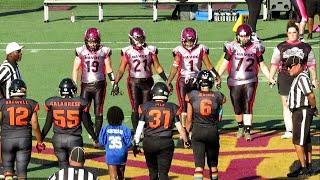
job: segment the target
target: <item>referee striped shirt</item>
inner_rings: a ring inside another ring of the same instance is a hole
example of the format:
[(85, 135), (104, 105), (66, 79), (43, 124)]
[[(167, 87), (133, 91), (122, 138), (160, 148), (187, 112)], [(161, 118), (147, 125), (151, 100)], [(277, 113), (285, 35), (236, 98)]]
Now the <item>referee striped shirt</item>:
[(311, 84), (310, 79), (306, 71), (302, 72), (301, 72), (293, 81), (290, 89), (288, 98), (289, 108), (292, 111), (294, 109), (302, 107), (306, 107), (310, 105), (309, 104), (307, 96), (309, 95), (312, 91), (313, 93)]
[(12, 80), (17, 79), (22, 79), (21, 76), (18, 66), (18, 64), (14, 63), (10, 63), (9, 61), (5, 60), (0, 66), (0, 80), (1, 90), (3, 94), (4, 97), (5, 95), (5, 98), (9, 98), (9, 88), (12, 81)]
[(68, 167), (60, 170), (48, 178), (48, 180), (97, 180), (98, 178), (90, 172), (83, 168), (72, 167)]

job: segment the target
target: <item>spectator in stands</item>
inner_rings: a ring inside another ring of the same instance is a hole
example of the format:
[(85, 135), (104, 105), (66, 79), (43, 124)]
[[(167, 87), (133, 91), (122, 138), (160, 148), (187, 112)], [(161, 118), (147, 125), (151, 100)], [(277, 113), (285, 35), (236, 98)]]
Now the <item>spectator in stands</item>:
[(81, 147), (74, 147), (71, 152), (69, 159), (69, 167), (68, 167), (61, 169), (49, 177), (48, 180), (71, 180), (69, 179), (76, 180), (80, 179), (85, 180), (97, 180), (98, 178), (91, 172), (90, 172), (84, 168), (85, 158), (85, 153), (83, 148)]
[(320, 2), (319, 0), (306, 0), (306, 5), (308, 17), (308, 34), (307, 39), (312, 39), (312, 33), (313, 31), (318, 32), (320, 32), (320, 25), (319, 23), (318, 26), (314, 29), (313, 30), (314, 22), (314, 16), (318, 14), (319, 22), (320, 23)]
[(259, 16), (261, 10), (262, 0), (246, 0), (247, 6), (248, 6), (249, 16), (248, 23), (251, 27), (253, 31), (253, 33), (251, 37), (253, 41), (259, 41), (259, 39), (256, 32), (256, 28), (257, 20)]

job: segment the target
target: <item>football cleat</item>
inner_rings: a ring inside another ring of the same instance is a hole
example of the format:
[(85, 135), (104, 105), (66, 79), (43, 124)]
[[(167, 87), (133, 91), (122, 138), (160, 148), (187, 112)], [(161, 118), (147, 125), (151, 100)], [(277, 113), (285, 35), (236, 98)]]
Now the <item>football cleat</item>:
[(238, 139), (244, 136), (244, 127), (240, 128), (239, 128), (236, 136), (237, 138)]
[(308, 168), (304, 167), (303, 168), (299, 167), (301, 168), (297, 169), (296, 170), (292, 172), (287, 174), (287, 177), (305, 177), (310, 176), (310, 172)]
[(285, 132), (281, 137), (281, 139), (292, 139), (292, 135), (293, 136), (292, 132)]
[(252, 141), (252, 137), (250, 133), (249, 132), (245, 132), (244, 136), (246, 141)]

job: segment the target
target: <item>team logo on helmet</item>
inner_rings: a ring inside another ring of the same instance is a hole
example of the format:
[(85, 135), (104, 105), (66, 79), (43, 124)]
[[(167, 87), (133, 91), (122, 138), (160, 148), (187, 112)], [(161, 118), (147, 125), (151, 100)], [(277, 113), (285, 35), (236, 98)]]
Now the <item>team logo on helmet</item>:
[(10, 97), (19, 96), (24, 96), (26, 95), (26, 91), (27, 89), (26, 85), (23, 80), (19, 79), (16, 79), (12, 81), (10, 86), (9, 89), (9, 93)]
[(75, 83), (72, 79), (68, 78), (64, 78), (60, 83), (59, 85), (60, 93), (61, 96), (69, 96), (73, 97), (76, 93), (77, 92), (77, 88)]
[(196, 30), (190, 27), (186, 27), (188, 28), (184, 28), (181, 33), (181, 42), (184, 47), (190, 50), (197, 44), (197, 41), (198, 39)]
[(84, 35), (84, 39), (86, 46), (88, 49), (89, 50), (93, 52), (97, 51), (99, 49), (101, 40), (100, 35), (100, 33), (98, 29), (96, 28), (90, 28), (88, 29), (87, 29)]
[(133, 45), (138, 46), (136, 47), (141, 47), (145, 45), (145, 34), (142, 28), (138, 27), (134, 27), (136, 28), (132, 28), (128, 35), (129, 36), (130, 44)]

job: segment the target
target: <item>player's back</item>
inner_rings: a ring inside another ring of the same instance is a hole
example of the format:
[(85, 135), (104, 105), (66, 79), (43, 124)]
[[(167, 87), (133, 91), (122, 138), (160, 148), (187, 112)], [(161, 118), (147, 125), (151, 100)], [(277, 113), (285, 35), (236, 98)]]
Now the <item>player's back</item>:
[(105, 146), (107, 152), (107, 156), (111, 158), (112, 158), (112, 155), (126, 154), (131, 146), (131, 131), (128, 127), (121, 125), (109, 125), (102, 129), (104, 130), (101, 131), (106, 131), (101, 133), (102, 134), (104, 134), (104, 138)]
[(47, 99), (45, 103), (46, 108), (49, 113), (52, 112), (53, 121), (54, 127), (54, 133), (64, 134), (77, 135), (81, 135), (82, 131), (81, 122), (83, 113), (88, 111), (87, 104), (87, 103), (83, 98), (79, 97), (69, 98), (56, 97), (52, 97), (48, 99)]
[(187, 101), (191, 103), (193, 110), (193, 124), (209, 125), (213, 125), (217, 123), (219, 119), (219, 114), (221, 107), (221, 106), (223, 99), (223, 94), (219, 92), (210, 91), (206, 92), (203, 91), (193, 90), (186, 97)]
[(179, 115), (179, 108), (176, 104), (168, 102), (154, 101), (149, 101), (140, 106), (140, 111), (146, 124), (146, 127), (144, 131), (144, 136), (153, 136), (168, 137), (172, 137), (172, 130), (174, 126), (176, 118), (175, 117)]
[(2, 113), (2, 124), (1, 128), (2, 128), (1, 134), (2, 138), (7, 138), (32, 137), (32, 134), (31, 121), (33, 113), (38, 111), (39, 109), (39, 104), (35, 101), (31, 99), (21, 98), (11, 98), (9, 99), (1, 99), (0, 102), (0, 110)]

